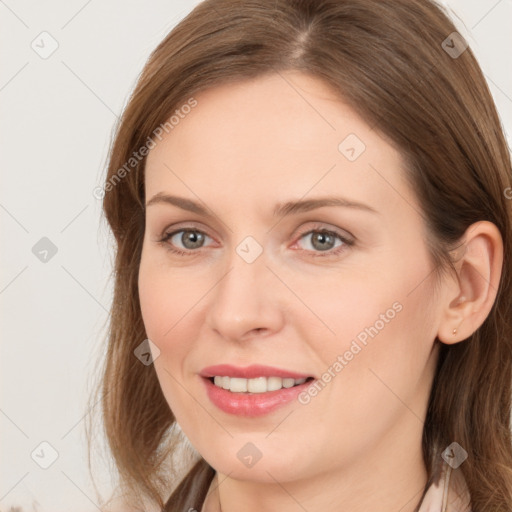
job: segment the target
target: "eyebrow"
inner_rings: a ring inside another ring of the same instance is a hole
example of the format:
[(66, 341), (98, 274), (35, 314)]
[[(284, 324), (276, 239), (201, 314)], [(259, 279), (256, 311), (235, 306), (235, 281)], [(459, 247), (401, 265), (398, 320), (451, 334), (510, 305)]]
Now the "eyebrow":
[[(329, 196), (303, 200), (295, 200), (277, 204), (274, 209), (273, 216), (282, 216), (310, 211), (318, 208), (332, 206), (352, 208), (376, 214), (380, 213), (369, 205), (359, 202), (340, 197)], [(146, 207), (156, 204), (170, 204), (205, 217), (211, 218), (215, 217), (207, 209), (196, 202), (192, 200), (159, 192), (155, 195), (146, 203)]]

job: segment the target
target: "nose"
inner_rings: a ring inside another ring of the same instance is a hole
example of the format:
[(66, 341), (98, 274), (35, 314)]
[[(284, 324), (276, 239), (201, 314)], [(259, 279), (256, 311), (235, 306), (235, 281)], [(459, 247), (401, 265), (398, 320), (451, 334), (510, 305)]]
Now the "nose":
[(281, 330), (284, 323), (284, 307), (283, 300), (287, 300), (282, 285), (273, 273), (267, 266), (264, 251), (254, 262), (248, 263), (234, 251), (229, 258), (227, 271), (223, 274), (209, 296), (209, 303), (206, 315), (206, 324), (222, 338), (232, 341), (243, 341), (255, 336), (268, 336)]

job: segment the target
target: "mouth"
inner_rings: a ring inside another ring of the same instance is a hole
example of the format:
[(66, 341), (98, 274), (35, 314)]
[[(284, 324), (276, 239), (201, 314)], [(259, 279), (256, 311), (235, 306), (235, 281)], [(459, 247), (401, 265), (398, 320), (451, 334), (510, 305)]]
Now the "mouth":
[(224, 364), (205, 367), (199, 374), (205, 386), (206, 395), (215, 406), (226, 413), (239, 416), (252, 417), (262, 416), (287, 405), (291, 405), (304, 390), (315, 380), (315, 376), (271, 366), (257, 365), (242, 367)]
[(276, 410), (294, 403), (303, 392), (316, 381), (314, 377), (303, 377), (296, 379), (289, 377), (257, 377), (250, 379), (246, 379), (239, 377), (231, 377), (223, 375), (218, 375), (213, 377), (201, 377), (205, 387), (206, 395), (213, 405), (229, 415), (242, 417), (255, 418), (269, 414)]
[(262, 376), (250, 379), (238, 377), (232, 377), (224, 375), (220, 376), (204, 377), (208, 380), (215, 386), (219, 388), (233, 393), (250, 395), (255, 394), (262, 394), (300, 386), (314, 380), (314, 377), (303, 377), (298, 379), (273, 376), (268, 377)]

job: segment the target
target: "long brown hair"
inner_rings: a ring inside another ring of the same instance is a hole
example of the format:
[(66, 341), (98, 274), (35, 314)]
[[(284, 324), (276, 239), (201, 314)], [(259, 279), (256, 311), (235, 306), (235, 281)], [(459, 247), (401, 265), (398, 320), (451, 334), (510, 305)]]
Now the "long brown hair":
[[(469, 489), (473, 511), (505, 512), (512, 509), (512, 452), (511, 427), (512, 363), (512, 201), (507, 199), (512, 191), (511, 158), (492, 97), (471, 48), (465, 49), (447, 12), (432, 0), (206, 0), (194, 8), (155, 49), (145, 66), (117, 127), (111, 148), (103, 202), (104, 213), (115, 238), (114, 291), (103, 374), (99, 389), (104, 429), (123, 487), (163, 508), (171, 490), (170, 475), (180, 478), (166, 462), (176, 449), (175, 419), (164, 397), (153, 366), (141, 364), (134, 355), (135, 348), (147, 338), (141, 316), (137, 283), (145, 222), (144, 199), (144, 158), (132, 159), (169, 117), (199, 91), (232, 81), (249, 79), (268, 73), (298, 70), (323, 80), (375, 130), (397, 147), (407, 164), (409, 182), (417, 197), (430, 235), (429, 248), (438, 275), (453, 268), (450, 253), (471, 224), (484, 219), (497, 225), (504, 241), (504, 263), (496, 301), (482, 326), (468, 339), (450, 346), (442, 342), (423, 432), (423, 455), (430, 483), (437, 478), (441, 450), (456, 440), (469, 454), (461, 469)], [(202, 458), (186, 477), (180, 489), (191, 485), (193, 478), (209, 469)], [(183, 493), (175, 493), (169, 502), (170, 510), (184, 510)]]

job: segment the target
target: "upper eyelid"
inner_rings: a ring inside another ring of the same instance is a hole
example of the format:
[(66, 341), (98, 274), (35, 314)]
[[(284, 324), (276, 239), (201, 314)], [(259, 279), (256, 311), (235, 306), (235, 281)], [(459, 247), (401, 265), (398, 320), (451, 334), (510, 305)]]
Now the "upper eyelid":
[(208, 231), (202, 228), (191, 225), (187, 225), (185, 226), (180, 226), (169, 228), (169, 227), (164, 229), (159, 236), (159, 239), (167, 237), (173, 236), (178, 233), (184, 231), (196, 231), (201, 233), (205, 235), (214, 240), (216, 238), (209, 234)]
[[(300, 229), (293, 235), (294, 239), (293, 245), (294, 245), (305, 236), (309, 235), (313, 232), (322, 232), (320, 231), (331, 233), (339, 238), (344, 243), (354, 243), (355, 237), (347, 231), (340, 228), (330, 228), (327, 223), (316, 221), (314, 225), (304, 229)], [(201, 233), (210, 238), (216, 242), (215, 237), (211, 236), (207, 231), (203, 229), (190, 224), (183, 226), (177, 226), (170, 229), (168, 228), (164, 229), (159, 239), (160, 240), (164, 239), (168, 240), (177, 234), (184, 231), (196, 231)], [(197, 250), (188, 249), (191, 252), (197, 252)]]
[[(345, 232), (351, 240), (356, 238), (348, 229), (333, 225), (332, 220), (323, 219), (311, 220), (311, 217), (316, 213), (311, 211), (299, 213), (293, 222), (298, 222), (302, 225), (311, 223), (322, 226), (321, 229), (331, 230), (335, 232), (340, 231), (341, 236)], [(208, 232), (210, 228), (203, 228), (204, 224), (202, 220), (198, 220), (190, 219), (181, 221), (177, 219), (176, 222), (177, 225), (176, 230), (179, 230), (181, 222), (186, 225), (180, 229), (187, 229), (190, 226), (198, 230), (203, 232), (215, 240), (217, 238), (209, 234)], [(343, 216), (342, 219), (335, 220), (334, 222), (338, 222), (345, 223), (347, 219), (343, 220)], [(162, 232), (162, 237), (170, 229), (166, 227)], [(227, 231), (232, 232), (234, 231), (227, 226)], [(326, 212), (323, 212), (319, 217), (324, 217)], [(225, 231), (223, 227), (219, 225), (221, 231)], [(297, 228), (292, 231), (296, 234)], [(196, 222), (200, 227), (195, 226)], [(171, 229), (175, 230), (174, 226)]]
[[(315, 231), (319, 230), (330, 231), (336, 234), (342, 235), (342, 233), (337, 233), (340, 231), (347, 234), (351, 238), (355, 238), (348, 230), (337, 227), (330, 227), (330, 222), (320, 221), (309, 221), (315, 225), (302, 229), (295, 229), (293, 233), (300, 232), (301, 236), (308, 233), (312, 230)], [(175, 233), (181, 231), (199, 231), (214, 239), (216, 238), (208, 233), (208, 229), (201, 227), (197, 227), (196, 225), (188, 223), (183, 226), (178, 225), (165, 227), (161, 232), (161, 236), (164, 236), (170, 233)]]

